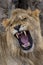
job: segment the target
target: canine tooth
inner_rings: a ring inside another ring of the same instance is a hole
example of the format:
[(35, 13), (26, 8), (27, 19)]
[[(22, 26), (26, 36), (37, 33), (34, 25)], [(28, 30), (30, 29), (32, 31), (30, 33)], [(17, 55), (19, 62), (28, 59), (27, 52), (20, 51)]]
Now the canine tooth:
[(22, 33), (22, 32), (21, 31), (21, 33)]
[(28, 42), (29, 47), (30, 45), (30, 43)]
[(26, 32), (24, 31), (25, 36), (26, 34)]
[(18, 39), (18, 35), (16, 33), (16, 35)]
[(25, 47), (27, 46), (23, 45), (21, 46)]

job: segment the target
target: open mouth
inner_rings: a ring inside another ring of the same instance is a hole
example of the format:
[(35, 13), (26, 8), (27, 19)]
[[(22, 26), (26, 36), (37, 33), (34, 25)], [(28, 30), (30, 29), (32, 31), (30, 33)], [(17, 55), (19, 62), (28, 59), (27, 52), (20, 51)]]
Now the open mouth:
[(21, 48), (24, 50), (30, 50), (31, 49), (33, 44), (33, 40), (29, 31), (20, 31), (14, 35), (18, 40)]

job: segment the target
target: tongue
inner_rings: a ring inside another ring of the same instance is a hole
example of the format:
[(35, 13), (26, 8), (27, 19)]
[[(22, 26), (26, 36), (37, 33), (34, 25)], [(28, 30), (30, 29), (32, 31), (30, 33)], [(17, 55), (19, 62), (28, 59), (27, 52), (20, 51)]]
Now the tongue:
[(21, 42), (22, 42), (25, 47), (26, 45), (26, 47), (30, 45), (27, 34), (25, 37), (25, 35), (21, 35), (20, 39), (21, 37)]

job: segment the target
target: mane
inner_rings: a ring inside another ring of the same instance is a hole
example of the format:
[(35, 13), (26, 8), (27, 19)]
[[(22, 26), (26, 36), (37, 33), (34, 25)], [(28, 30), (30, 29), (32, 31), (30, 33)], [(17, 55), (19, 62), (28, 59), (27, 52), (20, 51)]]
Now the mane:
[[(34, 18), (34, 20), (36, 21), (36, 23), (38, 23), (38, 24), (36, 24), (36, 26), (38, 25), (40, 27), (34, 31), (36, 32), (37, 36), (36, 35), (34, 35), (36, 38), (34, 39), (35, 45), (37, 46), (34, 48), (34, 51), (30, 53), (26, 54), (22, 52), (18, 47), (19, 51), (16, 52), (15, 54), (12, 53), (11, 55), (11, 52), (12, 50), (9, 52), (9, 50), (10, 48), (8, 48), (7, 44), (8, 42), (7, 42), (7, 32), (10, 30), (6, 31), (3, 35), (2, 34), (0, 34), (0, 61), (2, 65), (8, 65), (6, 64), (7, 61), (6, 61), (6, 59), (9, 59), (9, 57), (12, 59), (13, 58), (13, 60), (15, 60), (15, 58), (18, 59), (19, 61), (24, 62), (24, 63), (27, 62), (27, 63), (31, 63), (31, 65), (34, 65), (35, 64), (36, 65), (38, 64), (38, 65), (42, 65), (43, 64), (43, 42), (42, 42), (42, 36), (41, 37), (40, 22), (39, 22), (39, 19), (37, 19), (39, 16), (37, 16), (37, 15), (40, 15), (34, 12), (32, 13), (30, 12), (30, 15), (29, 12), (27, 13), (30, 17)], [(24, 10), (22, 11), (23, 10), (17, 9), (13, 11), (13, 12), (10, 18), (10, 20), (6, 20), (11, 23), (13, 22), (13, 18), (16, 19), (15, 16), (19, 16), (17, 15), (17, 12), (18, 14), (22, 12), (26, 13), (26, 11)], [(8, 35), (10, 35), (10, 33)], [(18, 12), (20, 12), (18, 13)], [(32, 15), (34, 15), (32, 16)], [(4, 21), (6, 21), (4, 20)], [(37, 31), (39, 31), (37, 32)], [(40, 62), (42, 62), (40, 63)], [(37, 15), (36, 15), (37, 14)], [(37, 16), (37, 17), (36, 17)], [(31, 18), (30, 18), (31, 19)], [(19, 20), (20, 20), (20, 19)], [(37, 20), (36, 19), (37, 19)], [(32, 20), (31, 20), (32, 21)], [(38, 22), (37, 22), (38, 21)], [(38, 33), (39, 32), (39, 33)], [(35, 34), (35, 33), (34, 34)], [(39, 45), (39, 46), (38, 45)], [(34, 63), (34, 64), (33, 63)]]

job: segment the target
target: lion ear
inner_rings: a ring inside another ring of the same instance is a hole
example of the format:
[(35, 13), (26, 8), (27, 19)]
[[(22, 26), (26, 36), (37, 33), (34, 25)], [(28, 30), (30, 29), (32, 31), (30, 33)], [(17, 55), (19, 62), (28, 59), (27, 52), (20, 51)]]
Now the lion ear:
[(30, 9), (28, 9), (27, 12), (28, 14), (35, 17), (39, 17), (39, 15), (41, 11), (38, 9), (37, 9), (33, 11)]
[(10, 22), (10, 20), (8, 19), (4, 19), (2, 22), (2, 24), (5, 28), (8, 27), (8, 26)]
[(39, 9), (35, 9), (37, 10), (32, 11), (32, 15), (38, 17), (39, 17), (39, 15), (41, 11)]
[(27, 10), (27, 14), (30, 15), (32, 14), (32, 12), (30, 8)]

